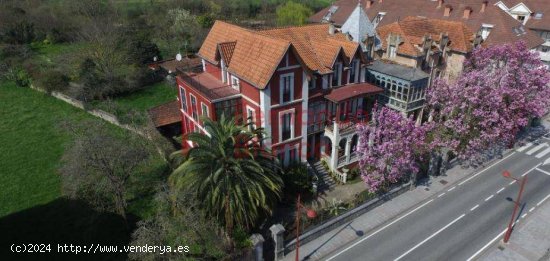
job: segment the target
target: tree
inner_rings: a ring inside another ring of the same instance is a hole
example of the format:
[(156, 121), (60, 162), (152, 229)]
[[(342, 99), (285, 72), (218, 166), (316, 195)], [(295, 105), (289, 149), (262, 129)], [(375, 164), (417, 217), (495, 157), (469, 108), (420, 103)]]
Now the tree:
[(190, 189), (194, 191), (196, 197), (202, 201), (205, 212), (217, 218), (219, 222), (225, 226), (230, 235), (234, 227), (250, 228), (263, 213), (269, 213), (276, 202), (280, 199), (283, 182), (279, 175), (280, 165), (270, 152), (258, 145), (262, 130), (248, 131), (246, 126), (238, 126), (233, 119), (223, 116), (216, 122), (209, 119), (204, 119), (204, 126), (210, 136), (200, 133), (192, 133), (188, 135), (187, 139), (197, 145), (189, 150), (188, 159), (171, 174), (170, 181), (177, 190)]
[(278, 7), (276, 11), (277, 19), (277, 25), (279, 26), (302, 25), (306, 23), (308, 18), (314, 13), (309, 8), (302, 4), (293, 2), (294, 1), (289, 1), (284, 4)]
[(359, 137), (357, 152), (359, 156), (359, 164), (362, 178), (366, 184), (369, 191), (374, 193), (383, 188), (387, 188), (388, 185), (397, 181), (408, 174), (417, 174), (419, 167), (417, 160), (424, 151), (424, 141), (427, 128), (428, 125), (417, 127), (413, 119), (404, 117), (401, 113), (385, 107), (379, 108), (375, 105), (371, 124), (361, 124), (357, 126), (357, 130)]
[(512, 147), (520, 130), (528, 125), (530, 119), (544, 115), (548, 110), (550, 102), (550, 74), (543, 66), (537, 54), (529, 50), (523, 41), (515, 44), (502, 45), (476, 49), (465, 63), (463, 74), (454, 82), (435, 81), (433, 87), (429, 89), (427, 97), (428, 104), (432, 111), (432, 116), (437, 125), (432, 136), (434, 148), (447, 148), (461, 159), (480, 160), (483, 152), (492, 147), (499, 144), (507, 144)]
[(126, 219), (126, 210), (127, 204), (125, 196), (129, 179), (150, 155), (148, 147), (139, 138), (129, 134), (124, 137), (116, 137), (106, 131), (109, 126), (85, 123), (83, 130), (74, 130), (77, 136), (76, 140), (63, 156), (63, 164), (60, 170), (64, 193), (71, 198), (81, 199), (102, 210), (113, 210)]

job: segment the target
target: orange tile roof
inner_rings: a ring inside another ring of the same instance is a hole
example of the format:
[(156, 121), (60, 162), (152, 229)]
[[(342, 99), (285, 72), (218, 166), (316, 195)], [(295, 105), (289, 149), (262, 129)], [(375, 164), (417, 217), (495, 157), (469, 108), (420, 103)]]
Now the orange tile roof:
[(148, 112), (155, 126), (155, 127), (159, 127), (182, 121), (181, 120), (181, 114), (179, 108), (179, 103), (176, 99), (175, 101), (169, 102), (152, 108), (148, 110)]
[(439, 42), (441, 34), (447, 34), (449, 38), (449, 46), (452, 50), (464, 53), (472, 52), (475, 35), (463, 22), (448, 21), (437, 19), (432, 19), (417, 17), (407, 17), (400, 21), (385, 25), (377, 28), (378, 33), (382, 41), (384, 50), (387, 46), (387, 39), (390, 34), (397, 35), (401, 37), (402, 42), (399, 46), (398, 53), (414, 56), (423, 54), (417, 46), (423, 45), (422, 41), (424, 36), (431, 36), (434, 41)]
[(340, 33), (329, 34), (329, 24), (322, 24), (280, 28), (256, 31), (247, 29), (221, 21), (216, 21), (199, 51), (199, 55), (210, 62), (217, 64), (220, 57), (228, 64), (228, 71), (236, 75), (260, 89), (265, 88), (286, 52), (290, 49), (296, 52), (299, 60), (309, 70), (324, 74), (331, 73), (333, 62), (342, 49), (344, 57), (348, 59), (358, 51), (359, 44), (349, 41), (346, 36)]

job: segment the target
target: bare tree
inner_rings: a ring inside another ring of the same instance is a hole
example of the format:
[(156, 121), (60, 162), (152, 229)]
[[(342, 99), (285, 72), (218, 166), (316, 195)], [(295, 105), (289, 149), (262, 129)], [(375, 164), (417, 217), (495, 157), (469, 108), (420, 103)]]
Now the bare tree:
[(60, 169), (65, 194), (71, 198), (82, 199), (103, 210), (113, 210), (126, 219), (126, 211), (127, 203), (125, 197), (128, 182), (131, 176), (150, 156), (150, 149), (142, 140), (134, 135), (126, 134), (119, 137), (113, 135), (107, 131), (107, 124), (94, 122), (94, 123), (84, 123), (84, 127), (73, 131), (77, 137), (75, 142), (66, 152), (63, 157), (63, 165)]

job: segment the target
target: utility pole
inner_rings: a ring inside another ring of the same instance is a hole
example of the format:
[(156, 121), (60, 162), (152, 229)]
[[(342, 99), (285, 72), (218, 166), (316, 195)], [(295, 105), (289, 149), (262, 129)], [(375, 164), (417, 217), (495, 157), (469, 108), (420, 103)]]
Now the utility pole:
[(510, 178), (515, 180), (521, 183), (519, 192), (516, 200), (512, 202), (515, 204), (511, 219), (509, 223), (508, 228), (503, 240), (506, 244), (509, 240), (511, 235), (514, 222), (517, 213), (521, 200), (521, 198), (527, 178), (527, 176), (525, 176), (521, 179), (516, 178), (511, 175), (508, 171), (505, 171), (501, 174), (506, 178)]

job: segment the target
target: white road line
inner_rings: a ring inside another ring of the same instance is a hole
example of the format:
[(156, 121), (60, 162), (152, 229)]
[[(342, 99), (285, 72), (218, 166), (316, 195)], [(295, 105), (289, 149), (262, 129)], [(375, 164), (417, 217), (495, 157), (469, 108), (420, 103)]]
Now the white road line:
[(479, 204), (470, 209), (470, 211), (472, 211), (478, 208), (479, 206)]
[(506, 229), (503, 231), (489, 242), (475, 253), (469, 258), (468, 257), (467, 261), (470, 261), (474, 259), (475, 258), (487, 248), (492, 245), (495, 241), (499, 239), (506, 233), (507, 229)]
[(457, 218), (439, 230), (427, 238), (425, 239), (409, 250), (394, 260), (395, 261), (402, 259), (405, 256), (426, 242), (440, 233), (444, 230), (452, 225), (461, 219), (466, 215), (464, 214), (463, 214)]
[(511, 153), (511, 154), (496, 162), (484, 169), (474, 175), (459, 183), (458, 185), (462, 185), (468, 181), (479, 175), (488, 169), (492, 168), (494, 166), (510, 157), (516, 153), (516, 151), (515, 151)]
[(546, 146), (549, 146), (545, 143), (542, 143), (538, 145), (525, 153), (528, 155), (530, 155), (537, 151)]
[(535, 156), (537, 158), (541, 158), (545, 156), (546, 154), (550, 153), (550, 147), (546, 149)]
[(455, 186), (451, 188), (447, 191), (450, 192), (456, 188), (456, 186)]
[(515, 150), (521, 152), (525, 150), (533, 145), (534, 144), (530, 142), (525, 145)]
[(491, 200), (489, 199), (493, 198), (494, 195), (492, 195), (485, 199), (485, 201)]
[(509, 183), (509, 185), (513, 185), (516, 181), (517, 180), (513, 180), (513, 181)]
[(541, 163), (538, 164), (532, 168), (530, 169), (526, 172), (521, 175), (523, 177), (525, 176), (532, 171), (536, 169), (541, 165), (543, 164)]
[(549, 198), (550, 198), (550, 194), (546, 196), (546, 197), (536, 204), (536, 206), (540, 206), (543, 202)]
[(527, 215), (527, 213), (523, 214), (521, 217), (522, 219), (526, 217)]
[(550, 175), (550, 172), (537, 168), (536, 170), (537, 170), (547, 175)]
[(530, 212), (532, 212), (535, 208), (536, 207), (532, 207), (529, 211)]
[(498, 194), (504, 190), (505, 188), (506, 187), (502, 187), (501, 189), (496, 192), (496, 194)]
[(438, 198), (443, 196), (447, 193), (443, 193), (439, 195), (438, 194)]
[(411, 214), (425, 206), (433, 201), (434, 201), (434, 199), (430, 199), (430, 200), (420, 206), (416, 208), (404, 215), (388, 224), (366, 237), (360, 240), (348, 247), (329, 258), (326, 261), (331, 260), (343, 253), (354, 247), (364, 241), (377, 234), (383, 230), (397, 222)]

